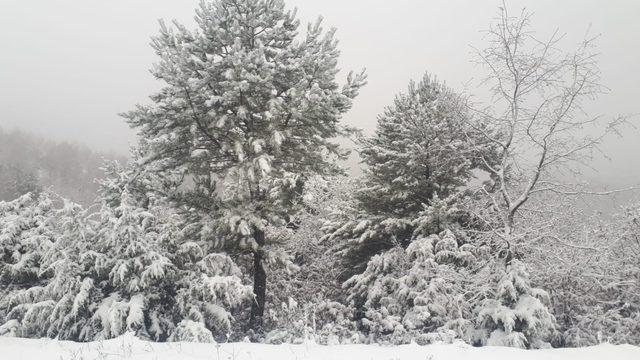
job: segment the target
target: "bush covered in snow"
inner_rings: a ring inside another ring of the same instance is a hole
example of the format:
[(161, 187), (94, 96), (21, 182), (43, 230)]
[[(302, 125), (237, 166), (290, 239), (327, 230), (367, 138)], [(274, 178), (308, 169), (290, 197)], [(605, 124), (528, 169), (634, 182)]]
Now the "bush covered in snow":
[(296, 344), (311, 341), (320, 344), (330, 345), (343, 344), (352, 344), (364, 342), (364, 336), (357, 328), (354, 309), (341, 303), (333, 301), (320, 300), (299, 304), (290, 298), (289, 303), (281, 303), (281, 311), (270, 311), (268, 324), (273, 328), (265, 334), (263, 341), (267, 343), (291, 343)]
[[(589, 216), (580, 216), (569, 210), (564, 212), (561, 225), (556, 227), (556, 232), (569, 246), (559, 246), (553, 238), (536, 249), (536, 254), (529, 262), (537, 283), (544, 284), (545, 289), (549, 292), (552, 304), (551, 308), (557, 320), (561, 336), (555, 341), (554, 346), (585, 346), (598, 344), (603, 342), (640, 344), (640, 251), (640, 244), (638, 240), (640, 233), (640, 212), (637, 205), (622, 209), (622, 213), (611, 216), (596, 214)], [(576, 208), (571, 202), (568, 207)], [(553, 252), (553, 256), (549, 256), (549, 252)]]
[(13, 334), (21, 336), (42, 336), (68, 338), (76, 338), (80, 330), (78, 325), (87, 315), (83, 308), (95, 295), (92, 291), (93, 283), (91, 279), (82, 279), (84, 268), (81, 256), (88, 247), (93, 233), (80, 206), (66, 201), (60, 206), (54, 204), (61, 202), (52, 194), (44, 192), (38, 196), (26, 195), (11, 202), (0, 202), (0, 223), (4, 223), (0, 242), (6, 256), (0, 264), (2, 275), (2, 289), (0, 299), (0, 319), (3, 328)]
[(484, 345), (505, 346), (524, 348), (537, 348), (548, 347), (552, 336), (555, 331), (555, 319), (547, 307), (549, 296), (545, 291), (537, 288), (532, 288), (529, 282), (529, 276), (520, 261), (513, 259), (502, 274), (497, 286), (494, 299), (487, 299), (480, 309), (478, 316), (478, 324), (485, 332), (480, 340)]
[(167, 340), (181, 322), (187, 320), (199, 323), (217, 338), (226, 339), (231, 332), (232, 310), (247, 304), (251, 298), (251, 288), (243, 283), (241, 271), (227, 255), (212, 252), (208, 245), (188, 240), (182, 232), (183, 223), (180, 217), (169, 208), (152, 199), (147, 199), (145, 208), (139, 202), (142, 194), (133, 195), (130, 191), (135, 186), (112, 186), (116, 180), (110, 178), (103, 186), (103, 198), (116, 201), (102, 203), (102, 208), (94, 213), (88, 213), (79, 206), (65, 201), (62, 207), (55, 206), (46, 191), (34, 200), (28, 195), (9, 203), (0, 203), (3, 212), (0, 221), (7, 223), (1, 236), (4, 256), (1, 264), (3, 293), (0, 303), (3, 332), (28, 337), (50, 337), (87, 341), (116, 337), (131, 331), (141, 337), (156, 340)]
[(170, 336), (169, 340), (173, 342), (187, 342), (210, 343), (214, 343), (215, 341), (211, 331), (200, 322), (196, 322), (189, 320), (184, 320), (179, 323)]
[(364, 273), (355, 276), (345, 283), (349, 293), (349, 300), (354, 302), (356, 307), (363, 312), (362, 326), (372, 342), (384, 342), (399, 344), (412, 342), (425, 343), (444, 338), (464, 337), (472, 327), (471, 307), (465, 287), (469, 266), (474, 263), (473, 247), (466, 245), (459, 245), (454, 234), (448, 229), (438, 235), (432, 235), (415, 239), (406, 249), (397, 247), (375, 256), (370, 260)]
[(271, 235), (281, 240), (281, 245), (291, 256), (292, 266), (284, 268), (280, 266), (270, 266), (269, 271), (273, 284), (268, 290), (268, 314), (265, 326), (265, 341), (272, 343), (312, 340), (318, 343), (353, 343), (360, 342), (360, 334), (354, 321), (355, 313), (352, 308), (344, 305), (345, 295), (341, 285), (341, 274), (344, 270), (344, 265), (341, 257), (337, 255), (339, 244), (323, 237), (325, 222), (337, 208), (341, 209), (349, 203), (351, 194), (355, 186), (354, 182), (342, 177), (313, 177), (305, 183), (302, 199), (304, 206), (292, 219), (288, 227), (279, 229), (271, 228)]

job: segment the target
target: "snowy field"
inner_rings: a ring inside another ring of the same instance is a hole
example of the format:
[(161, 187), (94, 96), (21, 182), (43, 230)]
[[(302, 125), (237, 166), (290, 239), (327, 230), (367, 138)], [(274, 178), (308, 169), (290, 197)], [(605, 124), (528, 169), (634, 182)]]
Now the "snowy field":
[(141, 341), (132, 336), (125, 336), (108, 341), (88, 343), (77, 343), (58, 341), (47, 339), (37, 340), (0, 337), (0, 359), (5, 360), (116, 360), (120, 359), (139, 360), (292, 360), (424, 360), (490, 360), (539, 359), (599, 360), (603, 359), (620, 360), (640, 360), (640, 347), (628, 345), (602, 345), (591, 347), (573, 349), (521, 350), (512, 348), (492, 347), (476, 348), (463, 344), (419, 346), (413, 345), (386, 347), (371, 345), (352, 345), (324, 346), (312, 344), (300, 345), (273, 345), (242, 343), (219, 344), (165, 343), (160, 344)]

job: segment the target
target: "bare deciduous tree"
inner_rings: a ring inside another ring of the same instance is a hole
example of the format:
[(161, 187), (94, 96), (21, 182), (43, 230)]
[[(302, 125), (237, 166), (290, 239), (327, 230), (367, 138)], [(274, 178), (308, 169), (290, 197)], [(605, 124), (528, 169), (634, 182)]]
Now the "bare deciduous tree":
[(489, 89), (492, 101), (485, 109), (471, 109), (491, 130), (474, 127), (489, 142), (495, 146), (498, 159), (483, 159), (492, 179), (479, 190), (490, 198), (493, 206), (499, 214), (499, 226), (492, 226), (494, 235), (505, 242), (508, 261), (513, 254), (513, 245), (520, 245), (524, 237), (541, 236), (541, 231), (534, 235), (519, 227), (522, 215), (535, 210), (526, 208), (532, 196), (546, 192), (569, 195), (588, 194), (584, 187), (560, 181), (564, 177), (579, 174), (598, 151), (603, 139), (616, 131), (627, 119), (623, 115), (610, 120), (600, 116), (590, 116), (583, 109), (584, 103), (595, 98), (606, 90), (602, 85), (595, 46), (596, 37), (586, 36), (573, 51), (563, 51), (559, 46), (564, 37), (556, 30), (547, 40), (541, 40), (530, 28), (531, 13), (524, 10), (516, 17), (511, 16), (503, 3), (495, 23), (487, 30), (488, 46), (484, 49), (476, 49), (477, 60), (488, 72), (481, 84)]

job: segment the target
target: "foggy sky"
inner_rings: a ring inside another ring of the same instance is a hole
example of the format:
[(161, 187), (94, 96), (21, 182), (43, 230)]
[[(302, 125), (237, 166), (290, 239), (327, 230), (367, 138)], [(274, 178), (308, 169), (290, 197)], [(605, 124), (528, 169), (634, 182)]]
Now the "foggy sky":
[[(158, 19), (175, 19), (193, 28), (193, 10), (200, 0), (0, 0), (0, 127), (7, 129), (16, 127), (59, 140), (79, 141), (99, 150), (126, 153), (135, 139), (133, 133), (117, 114), (129, 110), (137, 103), (144, 102), (161, 85), (147, 71), (157, 59), (149, 45), (151, 36), (158, 32)], [(499, 0), (287, 0), (288, 5), (298, 7), (298, 13), (304, 24), (323, 14), (326, 26), (336, 26), (342, 52), (341, 68), (347, 70), (367, 68), (370, 80), (344, 121), (370, 132), (375, 126), (376, 116), (392, 101), (394, 94), (405, 89), (410, 79), (417, 79), (427, 70), (460, 91), (479, 71), (470, 61), (471, 45), (483, 47), (481, 30), (485, 29), (496, 14)], [(603, 83), (612, 90), (587, 108), (594, 114), (614, 115), (640, 112), (640, 2), (633, 0), (602, 1), (588, 0), (507, 1), (512, 13), (525, 6), (534, 13), (533, 26), (545, 34), (557, 28), (569, 34), (566, 45), (581, 37), (591, 24), (591, 34), (602, 33), (599, 45)], [(640, 130), (628, 130), (624, 139), (612, 139), (604, 146), (612, 161), (599, 160), (593, 165), (600, 171), (593, 178), (613, 185), (640, 183)]]

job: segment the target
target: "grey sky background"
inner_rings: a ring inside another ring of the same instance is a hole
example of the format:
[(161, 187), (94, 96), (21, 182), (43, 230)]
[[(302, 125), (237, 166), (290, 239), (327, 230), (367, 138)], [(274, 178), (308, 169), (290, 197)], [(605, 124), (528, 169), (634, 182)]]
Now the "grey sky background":
[[(156, 58), (149, 44), (151, 36), (158, 32), (158, 19), (174, 19), (193, 27), (193, 11), (199, 0), (0, 0), (0, 127), (7, 129), (18, 128), (55, 139), (82, 142), (98, 150), (126, 153), (135, 140), (134, 134), (117, 114), (130, 109), (161, 86), (147, 71)], [(479, 72), (470, 61), (471, 45), (483, 47), (481, 30), (487, 28), (501, 3), (496, 0), (288, 0), (287, 5), (298, 7), (299, 16), (304, 24), (322, 14), (326, 27), (337, 27), (342, 50), (341, 67), (346, 70), (367, 68), (370, 80), (344, 121), (370, 132), (375, 128), (376, 116), (393, 98), (394, 94), (405, 89), (410, 79), (418, 79), (426, 70), (461, 91)], [(525, 6), (534, 13), (534, 28), (545, 34), (557, 28), (569, 34), (566, 43), (570, 47), (591, 26), (591, 34), (600, 33), (600, 61), (604, 83), (612, 91), (587, 107), (592, 113), (607, 115), (640, 113), (640, 1), (632, 0), (599, 1), (593, 0), (518, 0), (506, 2), (512, 13)], [(598, 160), (593, 164), (600, 171), (592, 176), (594, 180), (613, 185), (640, 183), (640, 129), (628, 129), (623, 139), (613, 138), (604, 147), (612, 161)]]

